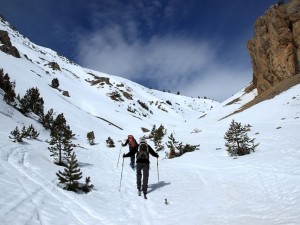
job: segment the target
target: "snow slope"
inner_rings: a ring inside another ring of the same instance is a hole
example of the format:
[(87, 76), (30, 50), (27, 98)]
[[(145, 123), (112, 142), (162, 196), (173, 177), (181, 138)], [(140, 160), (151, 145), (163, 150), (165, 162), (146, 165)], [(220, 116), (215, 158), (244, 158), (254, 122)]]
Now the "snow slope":
[[(0, 193), (0, 220), (2, 225), (40, 224), (47, 225), (146, 224), (188, 224), (193, 225), (204, 224), (215, 225), (224, 224), (237, 225), (300, 224), (300, 142), (298, 133), (300, 129), (300, 84), (270, 100), (262, 102), (240, 113), (221, 120), (220, 119), (236, 110), (255, 96), (255, 91), (247, 94), (242, 91), (223, 103), (219, 103), (208, 99), (196, 99), (152, 90), (125, 79), (80, 67), (49, 49), (35, 45), (16, 31), (11, 30), (6, 22), (0, 21), (0, 29), (8, 31), (13, 45), (19, 49), (22, 58), (17, 59), (0, 51), (0, 66), (16, 83), (16, 92), (23, 96), (28, 88), (38, 87), (45, 102), (45, 112), (52, 107), (57, 114), (63, 112), (72, 130), (76, 135), (73, 141), (78, 147), (74, 149), (84, 177), (89, 176), (95, 187), (93, 191), (87, 194), (78, 194), (63, 190), (57, 186), (58, 181), (55, 173), (63, 168), (53, 164), (48, 148), (49, 133), (33, 118), (24, 116), (3, 101), (3, 93), (0, 89), (0, 181), (2, 189)], [(159, 159), (151, 158), (148, 200), (138, 197), (135, 182), (135, 173), (129, 166), (129, 158), (118, 162), (119, 154), (129, 150), (119, 146), (129, 132), (138, 138), (143, 135), (142, 127), (150, 129), (155, 125), (164, 124), (167, 130), (164, 143), (172, 132), (176, 139), (191, 144), (200, 144), (200, 150), (185, 154), (181, 157), (170, 160), (165, 158), (165, 152), (161, 150)], [(240, 123), (253, 125), (249, 137), (255, 137), (260, 144), (255, 153), (234, 159), (226, 154), (224, 136), (233, 118)], [(39, 141), (25, 139), (23, 144), (13, 143), (8, 136), (15, 127), (32, 124), (40, 132)], [(69, 91), (70, 97), (63, 96), (61, 92), (48, 86), (53, 78), (59, 78), (60, 89)], [(95, 76), (109, 78), (110, 84), (100, 85), (91, 85), (89, 81), (96, 80)], [(87, 143), (86, 134), (92, 129), (95, 133), (97, 145), (91, 146)], [(113, 101), (108, 95), (113, 92), (118, 92), (124, 101)], [(107, 148), (105, 141), (110, 136), (116, 142), (116, 148)], [(59, 64), (61, 71), (53, 70), (46, 64), (54, 61)], [(137, 100), (147, 103), (149, 111), (140, 106)], [(135, 113), (127, 112), (128, 106), (137, 109)], [(123, 96), (124, 91), (132, 95), (132, 100)], [(226, 105), (238, 96), (241, 101)], [(123, 167), (121, 187), (120, 182)]]

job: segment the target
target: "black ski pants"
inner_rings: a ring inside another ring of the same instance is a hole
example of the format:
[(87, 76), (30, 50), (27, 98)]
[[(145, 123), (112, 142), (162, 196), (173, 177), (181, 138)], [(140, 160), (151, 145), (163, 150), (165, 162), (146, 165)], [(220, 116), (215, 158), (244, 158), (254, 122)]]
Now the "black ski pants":
[[(148, 186), (149, 170), (149, 163), (137, 163), (136, 166), (136, 173), (137, 183), (137, 187), (140, 191), (140, 188), (146, 195)], [(143, 183), (142, 181), (143, 178)]]

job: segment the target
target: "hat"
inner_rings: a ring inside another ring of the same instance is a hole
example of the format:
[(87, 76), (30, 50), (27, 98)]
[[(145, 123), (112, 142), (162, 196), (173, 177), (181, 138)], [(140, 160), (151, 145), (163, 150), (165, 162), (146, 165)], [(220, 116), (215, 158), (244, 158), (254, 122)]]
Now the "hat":
[(147, 143), (146, 139), (143, 137), (142, 136), (139, 140), (140, 143), (144, 142), (142, 143)]

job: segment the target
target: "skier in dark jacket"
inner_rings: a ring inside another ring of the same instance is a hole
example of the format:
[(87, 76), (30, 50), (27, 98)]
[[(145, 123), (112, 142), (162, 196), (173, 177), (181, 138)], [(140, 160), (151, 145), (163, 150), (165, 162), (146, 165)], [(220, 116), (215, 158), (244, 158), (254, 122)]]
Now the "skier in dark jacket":
[[(123, 146), (123, 147), (127, 145), (128, 143), (129, 147), (129, 151), (132, 152), (138, 144), (137, 144), (136, 140), (135, 140), (133, 135), (128, 135), (128, 137), (125, 143), (121, 145)], [(130, 166), (134, 169), (135, 167), (135, 155), (132, 155), (131, 158)]]
[[(149, 153), (154, 157), (158, 158), (159, 156), (151, 147), (151, 146), (147, 144), (146, 139), (142, 137), (141, 139), (140, 137), (140, 144), (135, 147), (133, 151), (129, 152), (126, 155), (124, 152), (123, 157), (129, 157), (136, 154), (137, 154), (136, 159), (136, 179), (137, 187), (139, 195), (141, 195), (142, 190), (146, 199), (147, 190), (148, 186), (149, 170), (149, 163), (150, 165), (149, 157)], [(146, 145), (146, 154), (144, 154), (142, 150)], [(142, 181), (142, 170), (143, 172), (143, 184)]]

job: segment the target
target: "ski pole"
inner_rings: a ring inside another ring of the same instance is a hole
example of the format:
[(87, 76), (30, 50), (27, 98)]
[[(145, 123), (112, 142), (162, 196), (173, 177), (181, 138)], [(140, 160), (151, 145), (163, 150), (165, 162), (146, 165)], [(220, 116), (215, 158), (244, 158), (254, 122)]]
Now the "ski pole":
[(121, 186), (122, 176), (124, 163), (124, 159), (123, 157), (122, 169), (121, 173), (120, 184), (119, 191), (121, 191)]
[(118, 159), (117, 168), (118, 166), (121, 153), (122, 145), (121, 146)]
[(158, 157), (157, 160), (157, 169), (158, 181), (159, 183), (159, 174), (158, 161)]

